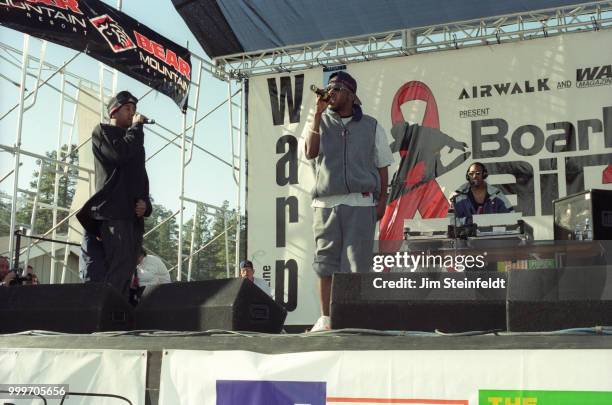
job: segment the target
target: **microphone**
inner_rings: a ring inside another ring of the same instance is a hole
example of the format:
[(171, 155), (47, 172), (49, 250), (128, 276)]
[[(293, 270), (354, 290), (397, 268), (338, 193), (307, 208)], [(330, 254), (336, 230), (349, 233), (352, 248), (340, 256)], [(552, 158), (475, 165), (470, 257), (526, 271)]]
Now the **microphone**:
[(469, 193), (463, 192), (462, 192), (459, 190), (455, 190), (452, 194), (449, 199), (451, 204), (451, 206), (454, 210), (456, 203), (456, 199), (460, 196), (464, 196), (468, 194)]
[(321, 89), (316, 86), (314, 84), (310, 86), (310, 90), (316, 94), (322, 97), (323, 100), (327, 100), (329, 97), (329, 92), (325, 89)]

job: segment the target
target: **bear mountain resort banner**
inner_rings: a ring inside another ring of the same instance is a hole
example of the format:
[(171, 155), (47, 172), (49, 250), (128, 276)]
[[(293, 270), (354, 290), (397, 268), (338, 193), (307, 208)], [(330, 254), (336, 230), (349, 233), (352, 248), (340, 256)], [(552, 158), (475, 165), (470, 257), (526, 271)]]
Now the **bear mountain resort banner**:
[(191, 72), (190, 54), (187, 49), (167, 39), (125, 14), (98, 0), (0, 0), (0, 23), (12, 29), (80, 51), (170, 97), (185, 113), (187, 105)]

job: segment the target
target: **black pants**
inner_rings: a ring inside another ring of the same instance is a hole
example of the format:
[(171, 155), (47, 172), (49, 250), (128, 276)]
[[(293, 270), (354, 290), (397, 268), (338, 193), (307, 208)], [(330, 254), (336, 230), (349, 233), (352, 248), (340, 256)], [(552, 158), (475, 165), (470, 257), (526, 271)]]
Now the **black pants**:
[(132, 220), (106, 220), (102, 222), (101, 231), (102, 243), (104, 248), (106, 271), (104, 281), (115, 287), (121, 294), (127, 298), (129, 297), (129, 289), (131, 281), (136, 269), (138, 254), (142, 244), (143, 236), (142, 227), (138, 221)]
[(92, 282), (96, 283), (105, 281), (106, 269), (104, 248), (102, 242), (98, 240), (94, 234), (85, 230), (83, 236), (79, 264), (79, 271), (81, 279), (85, 282)]

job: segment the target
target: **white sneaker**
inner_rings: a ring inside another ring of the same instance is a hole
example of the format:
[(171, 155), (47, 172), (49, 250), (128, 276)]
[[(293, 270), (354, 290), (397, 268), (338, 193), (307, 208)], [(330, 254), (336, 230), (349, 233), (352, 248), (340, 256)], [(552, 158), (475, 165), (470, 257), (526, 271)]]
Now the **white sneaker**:
[(313, 332), (331, 330), (331, 324), (330, 317), (328, 316), (321, 316), (316, 322), (313, 326), (310, 331)]

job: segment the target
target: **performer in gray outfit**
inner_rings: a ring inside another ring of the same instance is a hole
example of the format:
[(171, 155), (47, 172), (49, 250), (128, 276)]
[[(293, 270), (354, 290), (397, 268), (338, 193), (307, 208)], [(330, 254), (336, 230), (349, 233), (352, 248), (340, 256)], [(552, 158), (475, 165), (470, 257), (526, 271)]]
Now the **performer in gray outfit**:
[(374, 118), (363, 114), (356, 94), (357, 84), (354, 78), (344, 71), (337, 71), (330, 76), (327, 90), (329, 98), (318, 96), (313, 123), (307, 131), (305, 142), (305, 156), (314, 161), (315, 185), (312, 192), (313, 226), (316, 248), (313, 267), (320, 279), (319, 288), (322, 315), (313, 327), (312, 331), (330, 329), (329, 310), (332, 274), (340, 272), (366, 272), (371, 271), (375, 223), (383, 216), (387, 197), (388, 167), (394, 160), (384, 131)]

